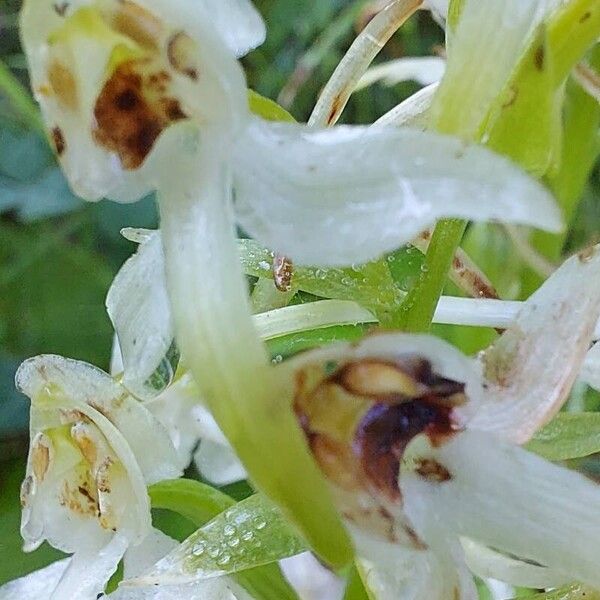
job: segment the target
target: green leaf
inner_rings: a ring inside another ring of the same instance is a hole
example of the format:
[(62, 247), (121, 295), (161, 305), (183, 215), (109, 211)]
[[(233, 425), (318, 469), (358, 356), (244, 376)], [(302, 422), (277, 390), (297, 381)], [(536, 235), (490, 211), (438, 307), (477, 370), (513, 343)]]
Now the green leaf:
[[(236, 504), (232, 498), (210, 486), (196, 481), (184, 479), (164, 481), (149, 487), (148, 491), (151, 499), (153, 509), (165, 509), (182, 515), (198, 527), (204, 525), (228, 509), (235, 510)], [(274, 563), (251, 568), (233, 575), (237, 581), (241, 585), (257, 600), (297, 600), (296, 594), (284, 578), (278, 565)]]
[(560, 413), (547, 425), (535, 434), (532, 440), (526, 445), (527, 449), (553, 461), (557, 461), (585, 457), (600, 451), (600, 413)]
[(251, 112), (269, 121), (286, 122), (295, 122), (294, 117), (282, 107), (271, 99), (265, 97), (254, 91), (249, 89), (248, 92), (248, 99)]
[(353, 566), (350, 571), (343, 600), (372, 600), (364, 585), (359, 572), (355, 565)]
[[(327, 268), (294, 266), (292, 283), (295, 288), (322, 298), (354, 301), (373, 312), (384, 325), (389, 324), (394, 307), (401, 303), (404, 294), (396, 286), (386, 262), (382, 260), (361, 265), (355, 265), (351, 268)], [(272, 264), (273, 258), (272, 253), (253, 240), (241, 239), (238, 243), (241, 261), (246, 274), (262, 278), (273, 278)], [(399, 262), (404, 259), (409, 260), (407, 255), (398, 254), (394, 259)]]
[(230, 507), (192, 535), (167, 557), (157, 571), (148, 577), (153, 582), (168, 581), (179, 576), (187, 580), (199, 580), (221, 575), (237, 573), (248, 569), (273, 563), (281, 559), (296, 555), (306, 550), (306, 545), (297, 535), (278, 508), (263, 496), (258, 494)]
[(547, 593), (537, 594), (527, 597), (531, 600), (600, 600), (600, 592), (593, 590), (586, 586), (579, 584), (574, 584), (569, 586), (560, 588), (556, 590)]

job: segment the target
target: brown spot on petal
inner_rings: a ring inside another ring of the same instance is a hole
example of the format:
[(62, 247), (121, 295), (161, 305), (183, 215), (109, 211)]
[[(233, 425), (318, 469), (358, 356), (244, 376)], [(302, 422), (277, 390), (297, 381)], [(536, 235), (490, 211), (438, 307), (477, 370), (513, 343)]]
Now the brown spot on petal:
[(591, 11), (587, 11), (580, 17), (579, 22), (582, 23), (586, 22), (592, 15)]
[(162, 30), (162, 25), (159, 19), (148, 10), (129, 0), (121, 0), (118, 4), (116, 11), (112, 14), (111, 25), (114, 30), (128, 37), (144, 48), (155, 50), (159, 47)]
[(445, 467), (435, 460), (426, 458), (423, 458), (418, 460), (415, 470), (415, 472), (424, 478), (430, 481), (440, 483), (448, 481), (452, 479), (452, 475)]
[(21, 485), (20, 492), (20, 502), (23, 509), (27, 505), (35, 484), (33, 479), (31, 476), (27, 476), (23, 481)]
[(77, 429), (77, 424), (72, 429), (71, 436), (87, 463), (92, 467), (95, 465), (98, 458), (98, 450), (95, 442), (82, 430)]
[(148, 73), (149, 65), (145, 60), (131, 60), (120, 65), (106, 83), (97, 100), (94, 112), (96, 120), (96, 127), (93, 132), (96, 140), (108, 150), (117, 153), (124, 168), (130, 170), (139, 168), (152, 149), (161, 132), (172, 123), (187, 118), (176, 99), (168, 96), (166, 90), (169, 79), (168, 74), (161, 72)]
[(58, 127), (54, 127), (52, 130), (52, 139), (54, 147), (56, 154), (60, 157), (64, 152), (66, 148), (66, 144), (62, 130)]
[(195, 45), (193, 41), (188, 35), (183, 32), (176, 32), (170, 39), (167, 45), (167, 54), (169, 62), (174, 70), (188, 77), (193, 80), (197, 80), (199, 76), (197, 68), (194, 63), (194, 57)]
[(48, 78), (51, 89), (57, 100), (62, 106), (70, 110), (75, 111), (78, 106), (77, 86), (74, 76), (68, 68), (57, 60), (51, 62), (48, 68)]
[(107, 494), (111, 492), (111, 487), (109, 479), (110, 475), (109, 471), (113, 464), (113, 460), (109, 457), (107, 457), (98, 468), (96, 474), (95, 480), (97, 488), (99, 492)]
[(292, 289), (293, 265), (292, 260), (280, 254), (276, 254), (273, 259), (273, 276), (275, 285), (280, 292), (287, 292)]

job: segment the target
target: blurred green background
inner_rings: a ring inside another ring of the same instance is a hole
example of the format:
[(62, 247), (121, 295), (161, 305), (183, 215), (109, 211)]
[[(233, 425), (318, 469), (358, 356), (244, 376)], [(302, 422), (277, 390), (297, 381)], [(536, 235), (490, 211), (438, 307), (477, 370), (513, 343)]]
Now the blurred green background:
[[(87, 205), (71, 194), (44, 137), (36, 131), (5, 93), (16, 88), (7, 74), (15, 77), (26, 89), (28, 72), (20, 49), (17, 25), (18, 0), (0, 0), (0, 57), (4, 66), (0, 73), (0, 557), (0, 584), (47, 562), (52, 554), (45, 548), (27, 557), (20, 552), (18, 491), (27, 447), (28, 403), (14, 389), (13, 379), (16, 367), (24, 358), (41, 353), (55, 353), (91, 362), (108, 369), (112, 332), (103, 301), (113, 276), (135, 246), (119, 236), (122, 226), (155, 227), (158, 221), (152, 196), (132, 205), (120, 205), (106, 201)], [(338, 0), (294, 2), (287, 0), (256, 0), (256, 4), (268, 23), (267, 43), (244, 59), (250, 88), (284, 104), (298, 120), (306, 120), (320, 90), (357, 33), (383, 2)], [(427, 13), (420, 13), (406, 24), (381, 53), (378, 62), (402, 56), (436, 54), (443, 45), (443, 32)], [(419, 88), (411, 82), (389, 87), (374, 85), (355, 94), (344, 114), (342, 122), (369, 123)], [(507, 260), (512, 254), (502, 229), (490, 227), (469, 232), (471, 248), (488, 248), (490, 272), (507, 281), (496, 281), (513, 298), (521, 293), (513, 285), (522, 267)], [(596, 170), (571, 230), (570, 247), (600, 238), (600, 177)], [(469, 341), (475, 348), (483, 338), (470, 336)]]

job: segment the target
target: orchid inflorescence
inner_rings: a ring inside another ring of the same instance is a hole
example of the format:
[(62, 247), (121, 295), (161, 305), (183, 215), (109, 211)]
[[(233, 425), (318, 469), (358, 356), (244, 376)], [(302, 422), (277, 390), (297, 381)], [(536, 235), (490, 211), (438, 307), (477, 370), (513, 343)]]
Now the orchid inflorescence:
[[(600, 490), (591, 479), (534, 453), (548, 422), (555, 425), (576, 381), (599, 388), (600, 247), (591, 247), (559, 265), (526, 302), (502, 301), (486, 275), (458, 245), (467, 221), (533, 227), (558, 234), (564, 226), (560, 205), (542, 182), (561, 170), (561, 132), (566, 80), (600, 36), (600, 4), (592, 0), (453, 0), (449, 3), (395, 0), (384, 6), (359, 35), (326, 86), (307, 125), (295, 122), (282, 108), (248, 90), (238, 58), (265, 41), (265, 24), (249, 0), (24, 0), (20, 25), (34, 92), (59, 161), (75, 193), (88, 200), (132, 202), (156, 190), (161, 214), (161, 231), (123, 230), (140, 247), (116, 275), (106, 303), (116, 334), (111, 375), (78, 361), (47, 355), (26, 360), (17, 373), (17, 387), (31, 399), (30, 452), (21, 494), (24, 549), (33, 550), (45, 541), (72, 556), (0, 588), (0, 599), (190, 598), (295, 598), (277, 563), (311, 549), (334, 572), (323, 575), (335, 590), (352, 563), (350, 578), (374, 600), (478, 598), (474, 577), (539, 590), (576, 582), (599, 589)], [(429, 9), (446, 28), (447, 59), (400, 61), (367, 71), (386, 40), (418, 9)], [(427, 86), (369, 127), (335, 125), (352, 92), (381, 78), (416, 78)], [(496, 340), (474, 358), (424, 331), (432, 321), (499, 328)], [(409, 291), (399, 288), (385, 258), (408, 244), (426, 253), (421, 279)], [(201, 528), (180, 544), (152, 526), (151, 507), (178, 511)], [(219, 486), (248, 478), (258, 493), (238, 504), (208, 484), (178, 479), (191, 464), (209, 484)], [(439, 295), (448, 272), (472, 299)], [(318, 301), (290, 305), (298, 291), (318, 297)], [(237, 224), (251, 237), (237, 240)], [(271, 361), (271, 347), (287, 348)], [(247, 276), (257, 279), (250, 299)]]

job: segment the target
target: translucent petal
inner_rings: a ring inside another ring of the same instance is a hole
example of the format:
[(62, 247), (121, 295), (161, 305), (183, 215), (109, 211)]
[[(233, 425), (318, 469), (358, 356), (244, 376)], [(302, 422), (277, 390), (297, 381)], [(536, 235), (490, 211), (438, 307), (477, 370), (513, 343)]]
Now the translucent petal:
[(469, 428), (494, 431), (506, 439), (519, 443), (527, 442), (534, 432), (549, 421), (564, 403), (577, 376), (592, 339), (596, 323), (600, 314), (600, 247), (595, 247), (566, 261), (523, 306), (514, 324), (480, 357), (488, 384), (484, 403), (480, 406), (470, 405), (457, 411), (464, 416)]
[(124, 558), (124, 578), (126, 579), (137, 576), (149, 569), (158, 561), (178, 546), (178, 542), (154, 527), (143, 541), (138, 544), (130, 546)]
[(466, 561), (470, 569), (478, 576), (483, 579), (493, 578), (510, 584), (514, 586), (537, 589), (552, 588), (571, 582), (572, 578), (564, 574), (556, 573), (546, 567), (537, 565), (508, 556), (463, 537), (462, 542), (465, 553)]
[(163, 250), (160, 234), (156, 231), (148, 233), (148, 238), (140, 244), (137, 252), (123, 266), (115, 278), (107, 295), (106, 306), (119, 340), (124, 365), (123, 385), (133, 393), (144, 400), (157, 394), (149, 383), (151, 376), (161, 364), (168, 352), (173, 340), (173, 330), (170, 307), (166, 290)]
[(427, 544), (429, 535), (464, 536), (507, 553), (547, 566), (554, 572), (598, 587), (600, 583), (597, 561), (600, 544), (600, 489), (597, 484), (577, 473), (550, 463), (516, 446), (497, 439), (489, 433), (468, 431), (459, 434), (436, 448), (423, 436), (415, 440), (406, 453), (401, 467), (400, 486), (403, 495), (405, 512), (417, 532)]
[(104, 589), (107, 582), (116, 569), (130, 542), (124, 535), (116, 534), (108, 544), (102, 547), (93, 548), (88, 551), (81, 551), (74, 554), (63, 576), (51, 595), (49, 600), (94, 600)]
[(238, 220), (247, 231), (268, 247), (291, 257), (301, 264), (340, 265), (365, 262), (409, 241), (441, 217), (458, 217), (476, 220), (508, 220), (556, 231), (561, 230), (561, 219), (557, 208), (546, 190), (508, 161), (480, 147), (466, 145), (454, 138), (406, 129), (339, 127), (329, 130), (314, 131), (300, 125), (265, 123), (255, 120), (238, 142), (234, 159), (234, 175)]
[(53, 563), (46, 567), (36, 571), (28, 575), (7, 583), (0, 587), (0, 600), (49, 600), (50, 595), (72, 560), (68, 558)]

